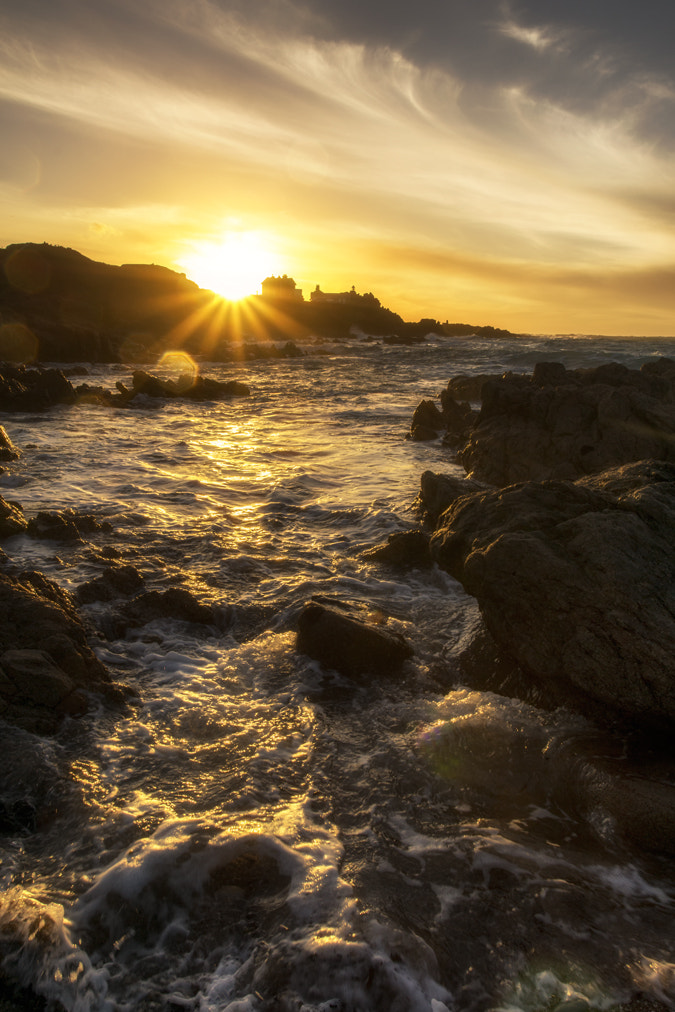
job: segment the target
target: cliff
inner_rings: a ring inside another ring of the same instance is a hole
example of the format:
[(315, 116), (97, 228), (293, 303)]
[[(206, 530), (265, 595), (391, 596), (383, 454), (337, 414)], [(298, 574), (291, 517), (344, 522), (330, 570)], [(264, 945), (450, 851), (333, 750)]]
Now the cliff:
[(178, 273), (162, 266), (134, 264), (114, 266), (92, 260), (74, 250), (47, 244), (24, 243), (0, 249), (0, 361), (105, 362), (153, 361), (166, 350), (179, 348), (211, 360), (235, 357), (243, 342), (299, 341), (315, 336), (340, 340), (355, 330), (399, 344), (422, 340), (428, 332), (454, 334), (457, 326), (465, 333), (491, 332), (489, 336), (500, 336), (508, 332), (462, 325), (444, 325), (430, 319), (407, 323), (396, 313), (384, 307), (371, 293), (361, 296), (353, 290), (338, 301), (330, 297), (308, 300), (269, 295), (253, 296), (239, 304), (228, 303)]

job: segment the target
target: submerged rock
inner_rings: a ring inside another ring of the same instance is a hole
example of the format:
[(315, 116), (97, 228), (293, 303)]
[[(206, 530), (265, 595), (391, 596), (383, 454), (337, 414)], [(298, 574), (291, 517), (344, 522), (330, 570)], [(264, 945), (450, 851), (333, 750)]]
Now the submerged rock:
[(460, 497), (445, 511), (430, 544), (433, 559), (462, 583), (467, 592), (476, 597), (487, 626), (495, 641), (530, 677), (598, 704), (598, 711), (618, 712), (634, 720), (675, 725), (675, 463), (642, 461), (574, 482), (562, 481), (529, 482)]
[(315, 603), (310, 603), (301, 612), (298, 619), (297, 650), (346, 675), (353, 676), (370, 673), (385, 675), (395, 673), (407, 659), (413, 656), (413, 650), (401, 635), (379, 626), (375, 626)]

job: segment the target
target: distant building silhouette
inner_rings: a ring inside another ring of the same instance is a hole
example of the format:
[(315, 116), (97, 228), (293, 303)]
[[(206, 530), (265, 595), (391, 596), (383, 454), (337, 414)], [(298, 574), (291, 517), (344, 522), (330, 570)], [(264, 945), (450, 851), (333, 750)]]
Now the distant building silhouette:
[(310, 300), (315, 303), (319, 302), (352, 305), (357, 304), (362, 305), (367, 305), (375, 308), (380, 307), (381, 303), (372, 293), (358, 294), (353, 285), (351, 290), (346, 292), (334, 293), (322, 292), (318, 283), (315, 289), (310, 296)]
[(272, 300), (281, 300), (304, 301), (302, 290), (297, 288), (294, 279), (285, 274), (282, 276), (271, 276), (264, 279), (261, 284), (262, 290), (262, 297)]

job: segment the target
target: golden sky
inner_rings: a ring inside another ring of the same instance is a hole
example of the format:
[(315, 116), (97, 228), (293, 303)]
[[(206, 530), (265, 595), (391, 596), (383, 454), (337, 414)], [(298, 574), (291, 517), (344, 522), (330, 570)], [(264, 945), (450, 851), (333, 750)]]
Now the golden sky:
[(420, 0), (408, 10), (354, 0), (248, 0), (5, 0), (0, 10), (0, 245), (28, 241), (61, 244), (108, 263), (155, 262), (183, 271), (224, 246), (223, 271), (235, 271), (256, 250), (261, 274), (289, 273), (303, 289), (371, 291), (408, 320), (424, 316), (538, 333), (675, 334), (675, 83), (668, 39), (674, 38), (675, 10), (659, 1), (596, 0), (593, 5), (557, 0), (512, 4), (498, 0)]

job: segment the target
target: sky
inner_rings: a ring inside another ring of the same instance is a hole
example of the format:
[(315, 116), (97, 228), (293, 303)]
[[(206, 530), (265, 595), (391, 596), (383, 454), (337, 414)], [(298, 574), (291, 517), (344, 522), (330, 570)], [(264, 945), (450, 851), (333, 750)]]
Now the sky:
[(405, 318), (490, 324), (516, 332), (675, 335), (675, 2), (667, 0), (353, 0), (2, 0), (0, 11), (0, 246), (27, 241), (60, 244), (107, 263), (158, 263), (184, 272), (206, 288), (239, 274), (253, 293), (267, 274), (290, 274), (307, 296), (318, 283), (324, 291), (370, 291)]

